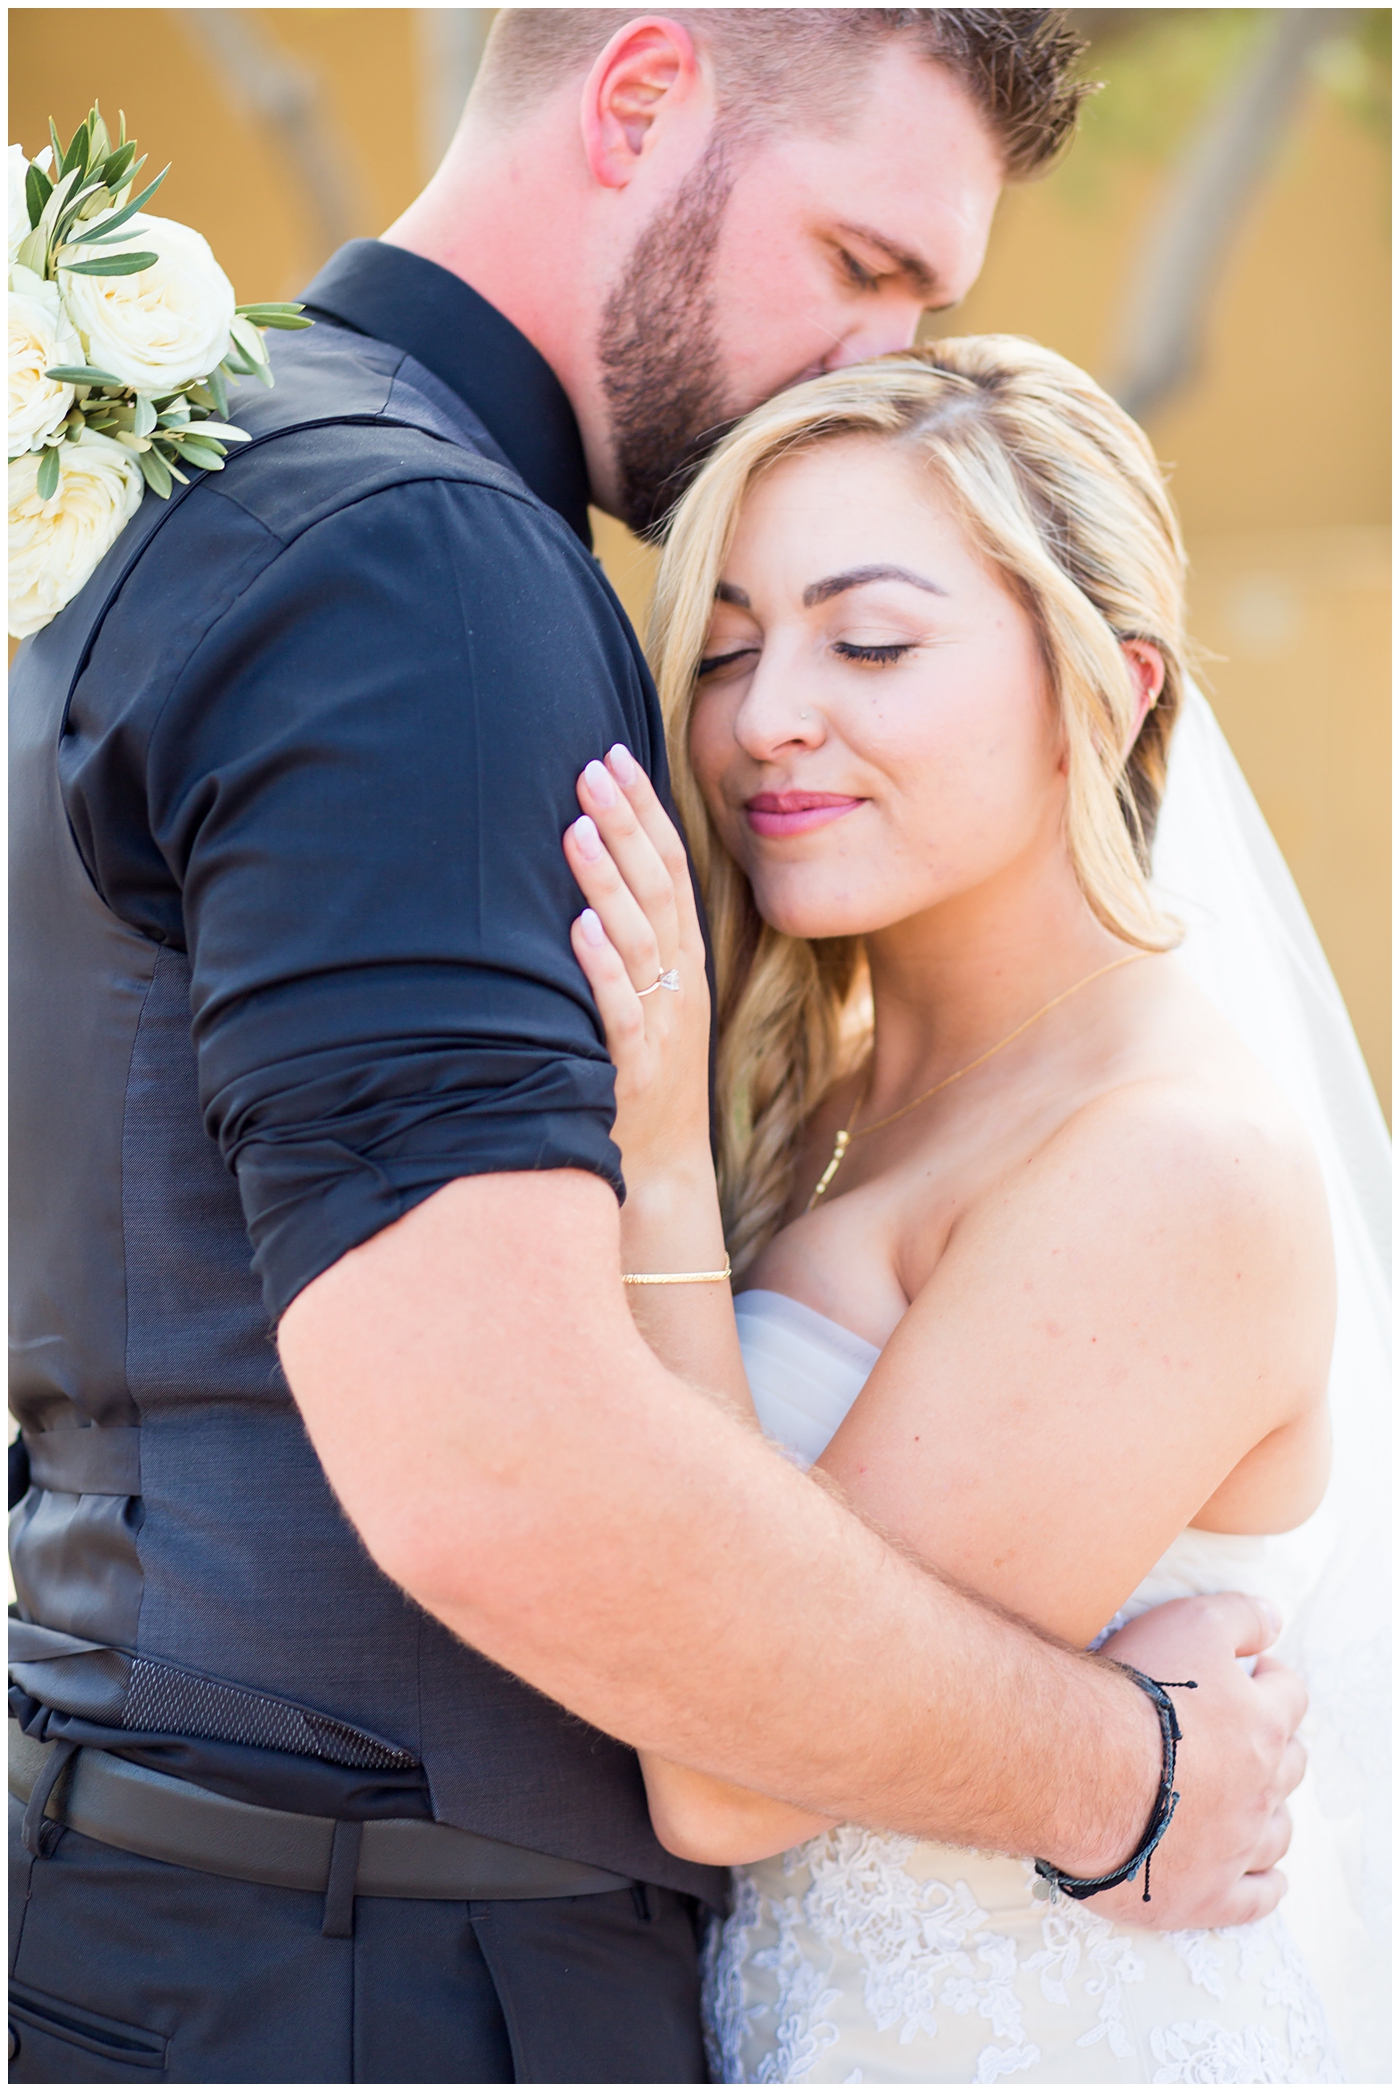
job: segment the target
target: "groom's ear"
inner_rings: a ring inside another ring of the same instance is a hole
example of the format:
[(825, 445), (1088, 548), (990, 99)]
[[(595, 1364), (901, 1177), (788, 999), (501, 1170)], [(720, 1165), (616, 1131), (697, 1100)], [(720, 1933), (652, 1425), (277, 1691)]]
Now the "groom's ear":
[(585, 153), (592, 176), (602, 187), (625, 189), (656, 140), (658, 121), (675, 112), (703, 87), (701, 68), (692, 35), (679, 19), (660, 15), (638, 17), (619, 30), (600, 53), (585, 83), (580, 114)]

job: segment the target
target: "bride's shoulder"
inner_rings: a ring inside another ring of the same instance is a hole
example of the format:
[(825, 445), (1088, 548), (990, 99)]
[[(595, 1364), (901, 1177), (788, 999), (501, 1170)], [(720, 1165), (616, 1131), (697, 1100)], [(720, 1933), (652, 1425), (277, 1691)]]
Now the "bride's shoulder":
[(1078, 1166), (1091, 1157), (1104, 1169), (1104, 1179), (1137, 1181), (1159, 1200), (1174, 1190), (1196, 1209), (1210, 1192), (1247, 1199), (1285, 1193), (1307, 1204), (1325, 1205), (1322, 1180), (1310, 1143), (1288, 1106), (1270, 1093), (1263, 1077), (1253, 1095), (1241, 1084), (1215, 1082), (1187, 1069), (1179, 1072), (1146, 1072), (1108, 1087), (1073, 1109), (1041, 1154), (1061, 1166)]
[(1076, 1104), (1045, 1148), (1043, 1162), (1074, 1177), (1086, 1194), (1149, 1212), (1163, 1230), (1187, 1229), (1200, 1241), (1219, 1231), (1232, 1240), (1244, 1235), (1258, 1249), (1275, 1242), (1291, 1264), (1300, 1249), (1307, 1253), (1328, 1247), (1327, 1197), (1312, 1145), (1292, 1108), (1267, 1073), (1192, 982), (1173, 967), (1164, 976), (1139, 1029), (1129, 1031), (1103, 1084)]

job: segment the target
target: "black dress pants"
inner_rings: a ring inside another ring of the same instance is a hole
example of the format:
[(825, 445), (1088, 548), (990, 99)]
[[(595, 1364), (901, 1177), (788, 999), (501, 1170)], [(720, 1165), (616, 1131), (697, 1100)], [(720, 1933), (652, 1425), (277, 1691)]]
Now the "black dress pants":
[(19, 1805), (11, 1800), (11, 2082), (416, 2083), (705, 2082), (692, 1899), (654, 1887), (555, 1900), (456, 1902), (361, 1897), (351, 1938), (324, 1938), (321, 1896), (240, 1882), (136, 1857), (64, 1829), (50, 1855), (34, 1861), (19, 1842)]

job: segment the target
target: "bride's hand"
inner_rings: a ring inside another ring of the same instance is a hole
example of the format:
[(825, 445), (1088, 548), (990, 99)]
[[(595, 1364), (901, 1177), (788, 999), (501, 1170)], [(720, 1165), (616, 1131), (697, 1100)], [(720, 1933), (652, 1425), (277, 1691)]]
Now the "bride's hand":
[(577, 780), (583, 816), (564, 833), (565, 856), (589, 906), (572, 924), (572, 948), (595, 996), (617, 1075), (615, 1136), (629, 1181), (670, 1171), (709, 1153), (708, 1099), (709, 1003), (704, 950), (685, 849), (642, 767), (619, 745), (602, 762), (592, 761)]
[[(1255, 1922), (1276, 1907), (1287, 1886), (1279, 1867), (1292, 1835), (1287, 1800), (1303, 1776), (1307, 1756), (1295, 1733), (1308, 1701), (1301, 1679), (1277, 1660), (1262, 1654), (1278, 1632), (1277, 1618), (1268, 1619), (1264, 1601), (1232, 1593), (1170, 1601), (1139, 1616), (1104, 1643), (1100, 1652), (1162, 1681), (1195, 1679), (1196, 1689), (1173, 1692), (1182, 1738), (1176, 1771), (1181, 1803), (1152, 1861), (1150, 1907), (1143, 1904), (1144, 1877), (1090, 1899), (1091, 1911), (1155, 1930), (1211, 1929)], [(1256, 1657), (1251, 1676), (1238, 1659)]]

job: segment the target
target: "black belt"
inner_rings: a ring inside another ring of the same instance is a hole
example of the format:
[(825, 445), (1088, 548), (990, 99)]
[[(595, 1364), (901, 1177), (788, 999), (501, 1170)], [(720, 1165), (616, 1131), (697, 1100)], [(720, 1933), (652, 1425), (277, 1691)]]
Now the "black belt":
[(57, 1770), (51, 1758), (66, 1747), (31, 1739), (10, 1719), (9, 1792), (26, 1805), (39, 1787), (44, 1817), (103, 1843), (147, 1858), (239, 1880), (327, 1895), (329, 1929), (333, 1902), (345, 1916), (356, 1895), (442, 1900), (510, 1900), (568, 1897), (630, 1888), (634, 1878), (543, 1854), (428, 1820), (390, 1819), (348, 1823), (243, 1803), (86, 1746), (72, 1753), (67, 1778), (56, 1777), (47, 1796), (41, 1790)]

